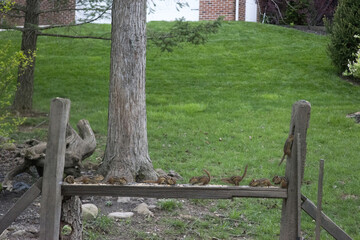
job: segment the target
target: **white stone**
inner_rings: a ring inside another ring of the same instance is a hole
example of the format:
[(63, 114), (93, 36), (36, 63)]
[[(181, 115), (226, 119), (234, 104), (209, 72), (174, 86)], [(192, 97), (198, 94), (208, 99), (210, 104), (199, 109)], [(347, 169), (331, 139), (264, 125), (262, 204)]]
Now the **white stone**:
[(131, 201), (131, 198), (129, 197), (118, 197), (117, 202), (120, 203), (127, 203)]
[(149, 209), (147, 204), (146, 203), (142, 203), (138, 205), (134, 210), (135, 211), (139, 214), (140, 214), (153, 217), (154, 215)]
[(157, 206), (153, 204), (152, 204), (148, 206), (148, 209), (153, 209), (157, 208)]
[(11, 234), (11, 236), (16, 238), (19, 239), (26, 239), (33, 238), (34, 236), (33, 234), (28, 232), (24, 230), (19, 230)]
[(1, 235), (0, 233), (0, 240), (4, 240), (8, 239), (7, 234), (8, 236), (9, 231), (5, 229)]
[(83, 204), (82, 207), (82, 219), (85, 220), (90, 220), (96, 218), (98, 214), (98, 209), (96, 205), (92, 204)]
[(108, 216), (109, 218), (120, 219), (129, 218), (133, 216), (135, 214), (132, 212), (111, 212), (113, 213), (109, 213)]

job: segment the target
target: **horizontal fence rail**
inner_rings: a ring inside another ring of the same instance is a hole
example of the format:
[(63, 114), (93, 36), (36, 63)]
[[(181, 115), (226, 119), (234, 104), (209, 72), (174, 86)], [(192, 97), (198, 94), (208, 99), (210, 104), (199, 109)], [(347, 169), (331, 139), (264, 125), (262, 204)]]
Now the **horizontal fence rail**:
[(205, 186), (196, 186), (185, 184), (179, 184), (175, 186), (162, 185), (135, 184), (118, 186), (103, 184), (88, 184), (84, 185), (76, 184), (63, 184), (61, 188), (61, 194), (65, 196), (70, 196), (74, 195), (79, 196), (89, 195), (94, 196), (112, 196), (135, 197), (164, 198), (175, 198), (198, 199), (230, 199), (236, 197), (268, 198), (272, 198), (287, 199), (287, 189), (283, 189), (275, 187), (260, 187), (238, 186), (209, 185)]

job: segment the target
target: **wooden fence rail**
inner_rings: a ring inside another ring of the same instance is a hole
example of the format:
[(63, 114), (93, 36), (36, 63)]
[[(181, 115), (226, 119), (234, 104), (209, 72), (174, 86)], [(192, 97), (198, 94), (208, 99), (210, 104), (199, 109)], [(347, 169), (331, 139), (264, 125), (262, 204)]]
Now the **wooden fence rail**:
[[(306, 155), (306, 137), (309, 124), (311, 104), (306, 101), (298, 101), (293, 105), (289, 133), (295, 136), (293, 143), (291, 155), (287, 160), (285, 174), (289, 182), (287, 189), (272, 187), (263, 187), (257, 188), (246, 186), (225, 186), (221, 185), (195, 186), (184, 184), (179, 184), (175, 186), (171, 186), (136, 184), (131, 184), (120, 186), (104, 184), (95, 184), (83, 185), (62, 183), (65, 157), (65, 134), (69, 116), (70, 100), (57, 98), (51, 103), (49, 128), (45, 167), (43, 180), (39, 179), (9, 211), (0, 220), (0, 233), (4, 231), (26, 207), (42, 192), (40, 219), (40, 239), (58, 239), (60, 222), (61, 202), (63, 196), (81, 196), (85, 195), (141, 197), (158, 198), (217, 199), (229, 199), (237, 197), (256, 198), (278, 198), (283, 200), (280, 230), (280, 240), (301, 239), (301, 231), (300, 226), (302, 209), (315, 219), (317, 207), (308, 199), (301, 195), (301, 184), (304, 174)], [(328, 218), (325, 214), (321, 213), (321, 226), (337, 239), (351, 240), (350, 236)], [(81, 227), (77, 235), (72, 239), (81, 239)]]
[(270, 198), (278, 198), (283, 199), (287, 198), (287, 190), (276, 187), (262, 187), (260, 188), (256, 187), (240, 186), (236, 187), (218, 185), (202, 186), (176, 185), (178, 186), (154, 185), (136, 185), (138, 184), (119, 186), (94, 184), (92, 185), (70, 185), (64, 184), (62, 187), (62, 195), (67, 196), (71, 196), (75, 195), (80, 196), (86, 195), (95, 196), (111, 196), (134, 197), (163, 198), (175, 198), (198, 199), (230, 199), (235, 197)]

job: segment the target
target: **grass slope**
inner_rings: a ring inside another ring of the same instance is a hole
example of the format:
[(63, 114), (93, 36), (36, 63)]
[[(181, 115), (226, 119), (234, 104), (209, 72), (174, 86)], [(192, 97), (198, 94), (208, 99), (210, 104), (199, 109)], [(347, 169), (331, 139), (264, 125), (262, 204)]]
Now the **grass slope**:
[[(360, 239), (359, 225), (360, 214), (353, 214), (360, 211), (360, 190), (358, 186), (360, 167), (358, 162), (360, 126), (351, 119), (345, 118), (346, 114), (359, 111), (360, 99), (359, 88), (341, 80), (337, 75), (326, 54), (327, 37), (314, 35), (275, 26), (241, 22), (226, 22), (218, 34), (211, 36), (207, 44), (202, 46), (185, 45), (171, 53), (162, 53), (149, 43), (147, 54), (147, 102), (148, 132), (150, 155), (156, 168), (174, 169), (186, 179), (192, 176), (201, 174), (203, 168), (208, 169), (216, 179), (241, 172), (245, 165), (249, 165), (248, 175), (242, 184), (247, 184), (252, 178), (269, 177), (284, 174), (284, 165), (277, 167), (282, 154), (282, 147), (288, 133), (292, 104), (301, 99), (308, 100), (312, 105), (310, 125), (308, 132), (308, 148), (305, 180), (311, 183), (302, 187), (302, 192), (316, 203), (318, 168), (318, 159), (325, 159), (325, 169), (323, 207), (327, 215), (356, 239)], [(68, 97), (72, 101), (71, 121), (73, 125), (81, 118), (88, 119), (100, 140), (99, 157), (106, 137), (110, 41), (68, 39), (39, 37), (35, 77), (34, 106), (38, 111), (48, 111), (51, 97)], [(201, 237), (229, 238), (245, 233), (255, 239), (275, 239), (279, 233), (281, 200), (240, 199), (233, 202), (219, 201), (215, 211), (223, 211), (240, 223), (236, 227), (225, 221), (205, 220), (196, 226)], [(302, 226), (305, 238), (314, 238), (314, 223), (303, 213)], [(75, 31), (82, 33), (93, 32), (103, 34), (110, 29), (110, 25), (91, 25)], [(10, 38), (19, 45), (20, 35), (10, 32), (0, 32), (0, 43)], [(158, 22), (149, 24), (149, 28), (167, 29), (172, 23)], [(333, 239), (323, 231), (322, 239)]]

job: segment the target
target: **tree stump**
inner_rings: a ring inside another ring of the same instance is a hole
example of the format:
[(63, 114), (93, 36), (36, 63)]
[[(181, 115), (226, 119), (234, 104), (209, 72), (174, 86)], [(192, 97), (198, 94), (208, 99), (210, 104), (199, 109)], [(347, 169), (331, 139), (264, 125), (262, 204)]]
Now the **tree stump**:
[(83, 229), (81, 217), (82, 211), (82, 204), (80, 198), (77, 196), (71, 196), (70, 198), (66, 199), (64, 199), (62, 203), (61, 222), (61, 228), (62, 228), (67, 225), (71, 228), (71, 233), (67, 234), (62, 234), (62, 229), (60, 229), (60, 239), (63, 240), (81, 240), (82, 238), (82, 233)]
[[(65, 160), (64, 173), (68, 175), (80, 176), (80, 168), (82, 168), (82, 160), (83, 160), (92, 155), (96, 147), (96, 141), (95, 136), (88, 121), (86, 120), (80, 120), (77, 125), (79, 135), (68, 123), (66, 130), (66, 145)], [(40, 176), (42, 176), (44, 167), (46, 153), (47, 143), (43, 142), (32, 141), (32, 146), (24, 149), (20, 154), (24, 159), (23, 163), (7, 173), (3, 182), (3, 187), (10, 191), (12, 190), (12, 179), (17, 175), (24, 172), (30, 172), (30, 167), (35, 166)]]

